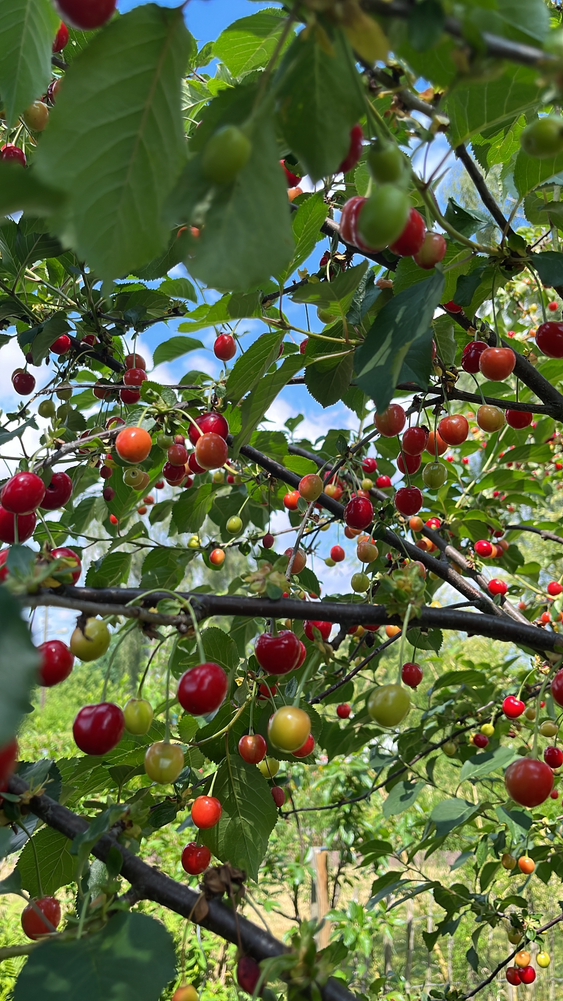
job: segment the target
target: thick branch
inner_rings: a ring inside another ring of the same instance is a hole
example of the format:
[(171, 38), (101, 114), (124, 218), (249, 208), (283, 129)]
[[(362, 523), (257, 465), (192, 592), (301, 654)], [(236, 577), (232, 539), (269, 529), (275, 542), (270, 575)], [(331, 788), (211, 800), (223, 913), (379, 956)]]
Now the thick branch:
[[(141, 899), (151, 900), (190, 920), (200, 896), (197, 892), (175, 881), (128, 851), (109, 835), (105, 835), (92, 847), (92, 855), (105, 862), (110, 852), (117, 849), (123, 857), (121, 874), (132, 886)], [(241, 944), (245, 953), (259, 961), (280, 955), (288, 951), (285, 946), (262, 929), (238, 914), (218, 900), (208, 900), (209, 915), (200, 925), (236, 945)], [(47, 796), (43, 795), (30, 799), (29, 809), (46, 824), (71, 839), (87, 830), (89, 826), (88, 822)], [(354, 997), (341, 982), (331, 979), (321, 991), (324, 1001), (353, 1001)], [(15, 775), (10, 781), (10, 792), (20, 795), (28, 793), (28, 785)]]
[[(424, 629), (441, 628), (523, 645), (540, 652), (551, 651), (563, 652), (563, 638), (554, 632), (499, 616), (447, 608), (437, 608), (424, 606), (412, 623)], [(199, 620), (214, 616), (240, 616), (256, 618), (288, 618), (303, 621), (311, 616), (311, 604), (294, 599), (280, 599), (275, 601), (263, 596), (249, 597), (230, 595), (213, 595), (177, 591), (178, 598), (190, 601)], [(348, 626), (402, 624), (402, 617), (390, 613), (384, 606), (352, 602), (346, 603), (323, 601), (313, 606), (320, 619)], [(137, 588), (109, 588), (67, 587), (61, 597), (66, 607), (72, 607), (73, 600), (113, 608), (114, 614), (128, 614), (129, 610), (124, 608), (126, 603), (137, 600), (142, 602), (144, 590)], [(159, 601), (170, 600), (170, 591), (155, 592), (147, 596), (144, 603), (154, 607)], [(46, 593), (22, 598), (25, 604), (50, 604), (53, 595)]]
[(504, 238), (507, 235), (515, 235), (513, 230), (496, 201), (493, 197), (480, 170), (470, 155), (465, 145), (461, 144), (454, 149), (456, 156), (463, 164), (468, 175), (472, 181), (483, 204), (487, 209), (501, 230)]

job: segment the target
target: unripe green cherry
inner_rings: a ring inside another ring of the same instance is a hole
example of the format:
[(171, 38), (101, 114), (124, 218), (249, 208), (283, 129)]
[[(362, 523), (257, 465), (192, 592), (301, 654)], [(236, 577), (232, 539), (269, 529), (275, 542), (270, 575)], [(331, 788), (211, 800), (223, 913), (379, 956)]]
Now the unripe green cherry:
[(407, 193), (400, 188), (390, 184), (385, 184), (380, 187), (375, 188), (363, 207), (358, 219), (358, 228), (361, 239), (373, 250), (381, 250), (393, 243), (403, 232), (408, 222), (411, 205)]
[(40, 403), (38, 407), (38, 411), (39, 415), (45, 418), (50, 418), (54, 416), (56, 412), (56, 408), (55, 404), (53, 400), (45, 400)]
[(540, 159), (548, 158), (558, 155), (563, 149), (563, 119), (551, 116), (541, 118), (528, 125), (521, 135), (521, 142), (522, 148), (529, 156)]
[(376, 140), (369, 149), (367, 156), (368, 167), (375, 181), (381, 184), (399, 182), (405, 173), (405, 158), (398, 146), (394, 143)]
[(394, 727), (401, 723), (410, 710), (411, 702), (408, 692), (399, 684), (388, 684), (375, 689), (369, 697), (367, 706), (369, 714), (374, 721), (385, 727)]
[(56, 390), (56, 394), (59, 399), (67, 401), (71, 399), (73, 394), (73, 390), (72, 386), (67, 383), (61, 383)]
[(201, 542), (198, 536), (192, 536), (188, 541), (187, 545), (191, 550), (199, 549), (201, 545)]
[(447, 470), (444, 464), (439, 462), (433, 462), (426, 465), (423, 470), (422, 477), (425, 485), (432, 489), (436, 489), (442, 486), (447, 481)]
[(370, 578), (364, 573), (358, 572), (353, 575), (350, 582), (352, 590), (357, 593), (363, 593), (367, 591), (370, 585)]
[(243, 527), (243, 523), (241, 518), (237, 515), (229, 518), (226, 525), (227, 531), (231, 534), (235, 535), (239, 533)]
[[(123, 474), (123, 481), (125, 485), (135, 490), (143, 489), (143, 485), (145, 482), (145, 478), (147, 475), (144, 471), (137, 467), (132, 467), (125, 470)], [(148, 477), (148, 481), (150, 481), (150, 477)]]
[(224, 185), (232, 183), (248, 161), (251, 155), (252, 145), (249, 139), (241, 129), (234, 125), (228, 125), (221, 128), (209, 139), (203, 151), (202, 158), (202, 170), (206, 179), (218, 185)]
[(335, 318), (333, 314), (327, 309), (319, 308), (317, 311), (317, 315), (320, 322), (326, 325), (332, 323)]
[(148, 701), (144, 699), (131, 698), (124, 708), (125, 725), (128, 732), (135, 735), (145, 735), (150, 729), (154, 715), (152, 707)]

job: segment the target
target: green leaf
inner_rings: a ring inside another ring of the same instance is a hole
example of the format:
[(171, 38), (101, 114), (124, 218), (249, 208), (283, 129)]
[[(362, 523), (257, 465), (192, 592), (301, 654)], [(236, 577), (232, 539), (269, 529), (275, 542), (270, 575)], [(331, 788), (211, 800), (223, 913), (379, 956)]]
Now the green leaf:
[(291, 293), (291, 297), (295, 302), (313, 304), (319, 308), (330, 310), (335, 317), (345, 318), (351, 306), (356, 292), (369, 266), (368, 262), (364, 261), (363, 263), (340, 273), (332, 282), (311, 282)]
[(446, 367), (452, 365), (455, 360), (457, 352), (457, 343), (455, 338), (453, 321), (448, 315), (444, 314), (434, 319), (433, 324), (434, 335), (436, 342), (438, 355)]
[(281, 391), (290, 379), (294, 377), (303, 365), (303, 359), (299, 354), (287, 357), (282, 365), (271, 375), (265, 377), (244, 401), (241, 408), (242, 422), (242, 429), (237, 436), (233, 444), (233, 454), (235, 458), (240, 449), (249, 442), (253, 432)]
[(501, 768), (505, 770), (513, 761), (517, 760), (518, 756), (517, 752), (511, 747), (498, 747), (493, 751), (489, 751), (475, 755), (471, 758), (464, 762), (461, 770), (460, 781), (468, 779), (482, 778)]
[(372, 908), (375, 904), (396, 892), (399, 887), (403, 882), (408, 882), (402, 880), (402, 876), (395, 871), (389, 871), (375, 881), (372, 885), (369, 904)]
[(445, 283), (444, 275), (436, 270), (431, 278), (400, 293), (384, 306), (370, 329), (364, 342), (357, 350), (355, 359), (356, 377), (355, 381), (365, 393), (373, 399), (379, 412), (385, 410), (391, 401), (400, 376), (402, 364), (412, 344), (424, 337), (431, 325), (435, 309), (440, 302)]
[(516, 68), (512, 66), (505, 73), (488, 80), (465, 80), (463, 88), (453, 88), (443, 103), (444, 112), (450, 119), (450, 128), (448, 132), (448, 138), (453, 147), (468, 142), (473, 136), (485, 130), (498, 131), (504, 126), (508, 126), (523, 114), (537, 107), (541, 99), (541, 90), (536, 71), (522, 66)]
[(62, 193), (46, 186), (36, 177), (33, 169), (23, 170), (21, 165), (7, 162), (0, 162), (0, 215), (6, 216), (18, 211), (28, 211), (37, 216), (49, 216), (64, 203), (65, 197)]
[[(204, 227), (199, 238), (191, 242), (186, 265), (194, 277), (219, 290), (244, 292), (262, 286), (286, 267), (293, 254), (294, 243), (287, 197), (287, 186), (283, 172), (279, 167), (279, 157), (274, 124), (269, 103), (265, 103), (260, 115), (255, 118), (249, 137), (252, 143), (250, 159), (231, 184), (214, 187), (210, 205), (203, 214)], [(205, 190), (205, 206), (209, 202), (208, 184)], [(200, 169), (199, 159), (192, 170)]]
[(506, 824), (513, 839), (518, 840), (525, 838), (532, 826), (533, 821), (531, 816), (523, 811), (515, 810), (510, 810), (502, 806), (496, 806), (495, 812), (501, 824)]
[(349, 387), (353, 375), (354, 363), (354, 354), (351, 352), (343, 358), (326, 359), (318, 363), (313, 363), (307, 366), (305, 374), (305, 380), (307, 388), (315, 400), (324, 407), (330, 406), (342, 399)]
[(279, 117), (285, 140), (308, 174), (316, 181), (336, 171), (349, 151), (351, 130), (364, 112), (362, 95), (355, 75), (353, 58), (343, 33), (335, 32), (329, 41), (323, 29), (304, 31), (294, 40), (279, 70), (277, 82), (277, 95), (279, 103)]
[(124, 552), (113, 552), (93, 562), (88, 569), (85, 582), (87, 586), (96, 588), (113, 587), (128, 582), (132, 559), (132, 554)]
[(383, 814), (386, 819), (399, 815), (412, 807), (425, 787), (425, 783), (417, 783), (410, 781), (399, 782), (393, 787), (383, 805)]
[(173, 589), (178, 586), (183, 578), (188, 555), (182, 554), (175, 550), (162, 547), (151, 551), (144, 559), (140, 586), (145, 589), (159, 588), (168, 589)]
[(438, 804), (432, 811), (430, 818), (435, 825), (439, 836), (444, 836), (464, 824), (479, 812), (479, 807), (457, 798), (445, 800)]
[(213, 45), (213, 57), (222, 61), (233, 76), (240, 77), (256, 69), (265, 67), (275, 50), (285, 23), (285, 12), (274, 9), (268, 9), (233, 22), (219, 37)]
[(546, 251), (532, 256), (532, 265), (539, 275), (542, 284), (546, 287), (555, 287), (563, 284), (563, 253), (554, 251)]
[(501, 863), (496, 860), (491, 860), (484, 865), (479, 875), (479, 880), (481, 892), (484, 893), (492, 882), (496, 873), (500, 867)]
[(46, 91), (52, 76), (51, 67), (52, 45), (60, 22), (49, 0), (0, 0), (0, 96), (5, 109), (8, 127), (12, 128), (23, 111)]
[(517, 154), (514, 166), (514, 180), (519, 196), (523, 197), (545, 182), (563, 171), (563, 153), (551, 158), (540, 159), (529, 156), (522, 148)]
[(31, 640), (30, 631), (22, 619), (19, 604), (4, 587), (0, 587), (0, 635), (2, 639), (0, 646), (0, 748), (12, 741), (24, 716), (31, 710), (30, 699), (31, 693), (37, 682), (39, 663), (39, 655)]
[(487, 221), (484, 216), (480, 216), (468, 211), (457, 203), (454, 198), (449, 198), (445, 218), (447, 222), (454, 226), (457, 231), (463, 235), (468, 236), (472, 236), (478, 229), (482, 228)]
[[(33, 838), (33, 845), (28, 840), (18, 860), (17, 869), (21, 876), (22, 886), (35, 898), (45, 895), (52, 895), (61, 887), (69, 884), (75, 879), (76, 859), (70, 852), (71, 843), (64, 835), (47, 827), (41, 829)], [(39, 886), (33, 846), (35, 848), (41, 873), (41, 887)]]
[(173, 523), (179, 532), (189, 532), (196, 533), (201, 527), (211, 508), (213, 501), (213, 487), (209, 482), (199, 487), (184, 491), (175, 503), (173, 508), (172, 519)]
[(178, 335), (161, 342), (156, 348), (153, 357), (153, 361), (155, 366), (163, 363), (172, 361), (194, 350), (204, 349), (203, 343), (197, 339), (191, 337)]
[(262, 335), (238, 358), (229, 375), (225, 389), (226, 398), (235, 404), (239, 402), (245, 394), (255, 388), (273, 363), (278, 359), (284, 333), (268, 333)]
[(214, 795), (222, 802), (223, 814), (217, 827), (200, 833), (201, 839), (222, 862), (228, 862), (247, 871), (251, 879), (257, 880), (259, 866), (265, 855), (269, 837), (276, 823), (277, 813), (267, 782), (256, 767), (248, 764), (230, 754), (217, 771), (214, 787)]
[(150, 3), (112, 21), (102, 32), (95, 36), (66, 72), (65, 83), (37, 152), (36, 167), (45, 184), (54, 182), (68, 195), (68, 203), (56, 226), (69, 245), (103, 277), (114, 278), (150, 261), (164, 248), (169, 235), (162, 218), (164, 203), (179, 174), (185, 154), (181, 110), (181, 82), (192, 44), (181, 10), (169, 10)]
[(202, 633), (202, 638), (206, 655), (209, 661), (218, 663), (229, 671), (233, 669), (239, 664), (239, 654), (234, 640), (224, 631), (216, 627), (207, 627)]
[(196, 291), (192, 283), (186, 277), (176, 278), (169, 277), (165, 279), (159, 287), (158, 291), (163, 294), (175, 298), (185, 299), (197, 303), (198, 299)]
[(443, 31), (445, 20), (445, 13), (440, 3), (435, 0), (424, 0), (414, 6), (408, 21), (409, 40), (413, 48), (419, 52), (424, 52), (440, 40)]
[(424, 390), (428, 388), (430, 376), (432, 371), (434, 335), (434, 330), (432, 326), (426, 334), (410, 347), (405, 357), (400, 371), (398, 380), (399, 384), (412, 383)]
[(45, 943), (31, 954), (16, 984), (14, 998), (18, 1001), (36, 1001), (39, 995), (46, 1001), (99, 1001), (102, 997), (116, 1001), (158, 1001), (166, 986), (176, 977), (176, 961), (173, 937), (159, 920), (140, 913), (121, 914), (113, 916), (102, 931), (82, 938), (63, 941), (56, 938)]
[(293, 231), (296, 242), (296, 248), (289, 266), (283, 277), (284, 282), (291, 273), (307, 260), (317, 244), (323, 237), (321, 229), (327, 217), (329, 208), (324, 199), (323, 192), (317, 192), (301, 204), (293, 219)]

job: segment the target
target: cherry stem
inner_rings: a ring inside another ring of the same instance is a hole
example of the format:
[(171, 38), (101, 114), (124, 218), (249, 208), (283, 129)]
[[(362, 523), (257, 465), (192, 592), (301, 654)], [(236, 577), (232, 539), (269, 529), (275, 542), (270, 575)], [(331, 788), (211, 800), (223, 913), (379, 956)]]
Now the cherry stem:
[(206, 663), (206, 656), (199, 625), (191, 604), (188, 600), (182, 603), (188, 611), (193, 625), (198, 651), (200, 658), (201, 664)]
[(399, 673), (399, 684), (403, 678), (401, 674), (402, 670), (404, 653), (407, 631), (410, 618), (412, 612), (413, 606), (409, 603), (404, 617), (399, 648), (399, 655), (398, 657), (399, 665), (398, 669)]
[(179, 640), (179, 635), (175, 634), (173, 646), (167, 663), (166, 678), (166, 698), (165, 721), (165, 729), (164, 742), (169, 744), (170, 740), (170, 681), (171, 665)]
[(534, 729), (534, 736), (532, 752), (532, 758), (537, 759), (538, 755), (538, 744), (540, 720), (540, 706), (546, 688), (550, 681), (549, 676), (546, 676), (536, 699), (536, 706), (537, 708)]
[(295, 707), (299, 705), (305, 684), (306, 684), (313, 670), (315, 670), (320, 660), (320, 655), (317, 651), (311, 658), (310, 662), (304, 670), (301, 678), (292, 704)]
[(107, 691), (111, 669), (113, 665), (116, 654), (119, 647), (123, 641), (131, 631), (135, 624), (134, 622), (122, 630), (121, 634), (112, 651), (105, 674), (101, 701), (105, 703), (106, 699)]
[(76, 938), (80, 939), (83, 933), (84, 926), (88, 907), (89, 903), (90, 903), (91, 891), (92, 890), (88, 889), (84, 897), (82, 904)]
[(137, 695), (138, 699), (142, 697), (142, 690), (150, 667), (161, 646), (171, 637), (167, 636), (160, 641), (152, 652), (150, 656), (138, 686)]
[(252, 687), (250, 700), (249, 715), (249, 733), (252, 735), (254, 731), (253, 725), (254, 709), (255, 702), (258, 685), (257, 684), (257, 679), (253, 678)]

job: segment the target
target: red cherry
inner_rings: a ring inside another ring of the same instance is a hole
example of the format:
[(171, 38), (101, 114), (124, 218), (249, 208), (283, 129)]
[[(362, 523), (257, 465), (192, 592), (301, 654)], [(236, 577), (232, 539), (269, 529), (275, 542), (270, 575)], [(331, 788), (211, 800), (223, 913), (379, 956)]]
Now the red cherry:
[(368, 498), (356, 496), (349, 501), (344, 510), (344, 519), (347, 526), (353, 529), (362, 530), (366, 529), (372, 522), (374, 517), (374, 510), (373, 505)]
[(331, 559), (336, 563), (341, 562), (345, 559), (346, 555), (345, 551), (340, 545), (336, 545), (331, 548), (330, 555)]
[(286, 799), (285, 791), (279, 786), (273, 786), (271, 789), (271, 794), (275, 804), (280, 809), (285, 803)]
[(211, 433), (218, 435), (226, 440), (229, 434), (229, 426), (227, 421), (223, 415), (215, 412), (210, 412), (197, 417), (194, 425), (190, 425), (189, 434), (189, 440), (195, 446), (202, 434)]
[(37, 521), (35, 513), (19, 516), (5, 510), (7, 509), (0, 506), (0, 541), (11, 545), (16, 542), (16, 522), (17, 524), (17, 542), (23, 543), (33, 536)]
[(36, 382), (35, 377), (30, 373), (22, 369), (18, 369), (13, 372), (11, 379), (14, 389), (19, 395), (26, 396), (31, 394), (35, 388)]
[(390, 477), (386, 475), (378, 476), (376, 483), (377, 488), (382, 489), (388, 489), (392, 487), (392, 481)]
[(526, 966), (528, 967), (521, 968), (519, 972), (520, 974), (520, 979), (522, 984), (529, 985), (535, 981), (536, 977), (536, 973), (535, 969), (531, 966)]
[(507, 410), (505, 414), (507, 424), (514, 429), (522, 429), (527, 427), (533, 422), (533, 414), (528, 412), (512, 410)]
[(473, 743), (477, 748), (482, 749), (486, 748), (489, 743), (489, 739), (486, 735), (481, 733), (476, 733), (473, 738)]
[(284, 507), (288, 510), (293, 511), (297, 510), (299, 502), (301, 496), (298, 490), (294, 490), (296, 491), (291, 491), (285, 495), (283, 499)]
[(392, 252), (402, 257), (412, 256), (418, 253), (421, 249), (424, 243), (426, 235), (426, 227), (425, 220), (416, 209), (412, 208), (410, 211), (409, 219), (405, 228), (401, 235), (389, 248)]
[(262, 543), (265, 549), (271, 549), (275, 542), (275, 537), (271, 533), (267, 533), (263, 538)]
[(80, 750), (89, 755), (99, 756), (107, 754), (119, 744), (125, 729), (125, 722), (122, 710), (113, 703), (104, 702), (99, 704), (84, 706), (77, 715), (73, 725), (73, 737)]
[(398, 512), (405, 516), (411, 516), (417, 514), (421, 509), (423, 505), (423, 497), (422, 493), (418, 487), (403, 487), (396, 492), (395, 499), (395, 506)]
[(311, 641), (315, 640), (314, 629), (321, 633), (321, 639), (326, 642), (328, 640), (332, 630), (332, 623), (330, 622), (311, 620), (304, 621), (304, 631), (307, 638)]
[(403, 452), (411, 456), (421, 455), (428, 443), (429, 433), (426, 427), (419, 426), (409, 428), (404, 432), (401, 444)]
[(508, 794), (513, 800), (521, 806), (532, 808), (538, 806), (548, 798), (553, 788), (554, 780), (552, 769), (544, 762), (531, 758), (524, 757), (519, 759), (509, 766), (505, 774), (505, 783)]
[(307, 650), (304, 643), (300, 639), (300, 655), (299, 660), (297, 664), (297, 670), (304, 664), (307, 657)]
[(41, 509), (49, 511), (58, 509), (65, 506), (71, 498), (73, 491), (73, 483), (70, 477), (64, 472), (57, 472), (52, 475), (50, 483), (46, 487), (45, 493), (40, 505)]
[(313, 752), (315, 745), (315, 740), (312, 734), (310, 734), (307, 739), (305, 743), (302, 747), (297, 750), (293, 752), (293, 756), (297, 758), (304, 758), (309, 756)]
[(186, 470), (185, 466), (178, 466), (168, 462), (163, 467), (162, 473), (167, 482), (171, 485), (177, 486), (183, 481), (186, 475)]
[(123, 376), (123, 381), (125, 385), (132, 387), (140, 387), (148, 378), (146, 371), (140, 367), (138, 368), (127, 368)]
[(370, 475), (377, 471), (378, 465), (376, 459), (372, 457), (366, 457), (362, 462), (362, 469), (366, 475)]
[(452, 300), (444, 304), (444, 308), (449, 312), (454, 314), (458, 314), (463, 312), (463, 307), (460, 306)]
[(138, 353), (134, 352), (126, 356), (125, 361), (125, 365), (126, 369), (146, 369), (146, 362), (144, 358)]
[(6, 790), (9, 779), (15, 770), (19, 749), (17, 741), (14, 739), (0, 750), (0, 790)]
[(536, 331), (535, 340), (538, 347), (543, 353), (549, 357), (558, 359), (563, 357), (563, 322), (557, 321), (548, 321), (541, 324)]
[(300, 343), (299, 347), (299, 351), (301, 355), (306, 355), (308, 343), (308, 338), (306, 338)]
[(505, 974), (507, 982), (513, 986), (517, 986), (521, 984), (520, 969), (513, 967), (508, 967)]
[(488, 347), (485, 341), (473, 341), (464, 347), (461, 365), (466, 372), (476, 375), (479, 371), (479, 360), (481, 355)]
[(488, 558), (492, 556), (494, 551), (493, 546), (488, 540), (480, 540), (475, 543), (474, 548), (475, 552), (479, 557), (484, 558)]
[(181, 864), (186, 873), (190, 875), (199, 875), (207, 869), (211, 860), (211, 852), (209, 848), (203, 845), (199, 845), (195, 842), (191, 842), (184, 848), (181, 858)]
[(438, 432), (443, 440), (449, 445), (454, 446), (462, 444), (467, 438), (469, 431), (469, 425), (467, 420), (462, 414), (456, 414), (443, 418), (438, 425)]
[(563, 668), (555, 676), (551, 684), (551, 693), (553, 698), (558, 705), (563, 706)]
[(559, 791), (556, 789), (554, 789), (550, 794), (550, 798), (555, 800), (559, 798)]
[(248, 956), (243, 956), (238, 960), (237, 969), (237, 981), (240, 988), (252, 996), (255, 993), (261, 976), (260, 968), (257, 962), (252, 958)]
[(346, 173), (355, 168), (360, 160), (363, 148), (362, 143), (364, 135), (361, 125), (357, 124), (351, 129), (350, 138), (350, 147), (347, 155), (340, 165), (338, 169), (337, 173)]
[(40, 678), (40, 684), (44, 687), (51, 687), (64, 681), (71, 674), (74, 663), (74, 656), (68, 647), (61, 640), (52, 640), (43, 643), (38, 648), (41, 655), (41, 660), (39, 672)]
[(27, 165), (27, 159), (23, 150), (12, 144), (5, 144), (0, 150), (0, 160), (7, 162), (13, 161), (20, 164), (24, 167)]
[(563, 591), (563, 586), (560, 582), (553, 581), (548, 584), (547, 588), (547, 592), (550, 596), (555, 597), (559, 596)]
[(442, 527), (442, 523), (440, 519), (436, 517), (432, 517), (426, 521), (426, 527), (436, 531)]
[(224, 465), (228, 458), (228, 447), (225, 439), (221, 436), (214, 432), (205, 432), (198, 440), (195, 447), (195, 453), (197, 464), (205, 470), (212, 470), (217, 469)]
[(544, 761), (548, 764), (550, 768), (555, 769), (560, 768), (563, 763), (563, 750), (555, 746), (548, 746), (544, 752)]
[(62, 22), (53, 43), (52, 49), (53, 53), (58, 53), (64, 50), (64, 49), (68, 43), (70, 35), (68, 27)]
[(408, 686), (414, 689), (416, 689), (423, 679), (423, 672), (419, 664), (412, 662), (410, 662), (403, 665), (401, 673), (402, 681)]
[(337, 714), (340, 719), (349, 719), (352, 710), (350, 704), (339, 704), (336, 709)]
[(340, 235), (342, 240), (349, 245), (357, 248), (365, 253), (371, 253), (372, 249), (362, 241), (358, 231), (358, 220), (362, 210), (367, 200), (365, 197), (354, 196), (346, 202), (342, 209), (340, 224)]
[(415, 474), (420, 468), (422, 460), (421, 455), (411, 455), (403, 453), (398, 456), (397, 464), (398, 470), (403, 474), (407, 473), (411, 475)]
[(488, 589), (491, 595), (495, 596), (498, 595), (505, 595), (508, 591), (508, 584), (503, 580), (493, 578), (488, 585)]
[(227, 334), (221, 334), (216, 338), (213, 349), (215, 356), (221, 361), (226, 362), (230, 360), (235, 356), (237, 349), (235, 338), (231, 335)]
[(228, 690), (228, 676), (221, 666), (213, 662), (200, 665), (187, 671), (180, 680), (177, 695), (179, 702), (185, 711), (195, 716), (206, 716), (220, 708), (225, 700)]
[(55, 897), (44, 897), (27, 905), (22, 912), (21, 919), (22, 928), (26, 936), (32, 940), (36, 940), (44, 936), (52, 934), (59, 926), (61, 919), (61, 904)]
[(223, 811), (222, 805), (217, 798), (203, 795), (196, 798), (193, 804), (191, 812), (191, 817), (194, 824), (197, 828), (205, 830), (215, 827), (220, 821)]
[(285, 174), (287, 182), (288, 188), (292, 188), (298, 186), (301, 179), (298, 175), (291, 171), (284, 160), (280, 160), (280, 164)]
[(50, 346), (50, 350), (53, 354), (60, 355), (68, 353), (72, 346), (71, 338), (67, 335), (63, 334), (54, 341)]
[(51, 551), (52, 558), (56, 560), (65, 560), (66, 565), (63, 569), (67, 571), (68, 577), (68, 581), (65, 579), (64, 583), (72, 584), (76, 584), (81, 574), (82, 568), (82, 563), (80, 558), (77, 553), (68, 547), (60, 547)]
[(15, 475), (5, 484), (0, 496), (1, 503), (3, 508), (13, 514), (22, 515), (32, 514), (42, 503), (45, 493), (45, 485), (39, 476), (33, 473), (21, 472)]
[(447, 243), (444, 237), (440, 234), (432, 232), (427, 232), (420, 250), (413, 256), (415, 261), (418, 266), (426, 270), (432, 269), (436, 264), (441, 262), (445, 256), (447, 251)]
[(513, 350), (509, 348), (505, 348), (487, 347), (481, 354), (479, 360), (479, 370), (489, 381), (504, 381), (513, 372), (516, 362), (516, 356)]
[(503, 700), (503, 713), (510, 719), (515, 719), (521, 716), (524, 712), (526, 708), (525, 703), (513, 696), (509, 696)]
[(263, 736), (256, 734), (251, 735), (249, 734), (240, 738), (238, 745), (238, 750), (241, 757), (244, 761), (250, 764), (257, 764), (264, 759), (267, 753), (267, 743)]
[(56, 0), (56, 4), (61, 14), (70, 25), (84, 31), (93, 30), (101, 27), (109, 21), (116, 9), (116, 0)]
[(188, 461), (189, 453), (184, 444), (174, 444), (168, 449), (167, 454), (168, 461), (165, 466), (171, 465), (175, 467), (181, 467), (185, 474), (185, 466)]
[(258, 638), (255, 648), (255, 655), (260, 665), (269, 675), (282, 675), (297, 669), (302, 653), (301, 644), (295, 633), (290, 630), (285, 630), (275, 635), (265, 633)]
[(387, 410), (380, 414), (376, 414), (375, 420), (375, 424), (380, 434), (385, 437), (394, 437), (402, 432), (406, 423), (406, 414), (403, 408), (400, 404), (391, 404)]

